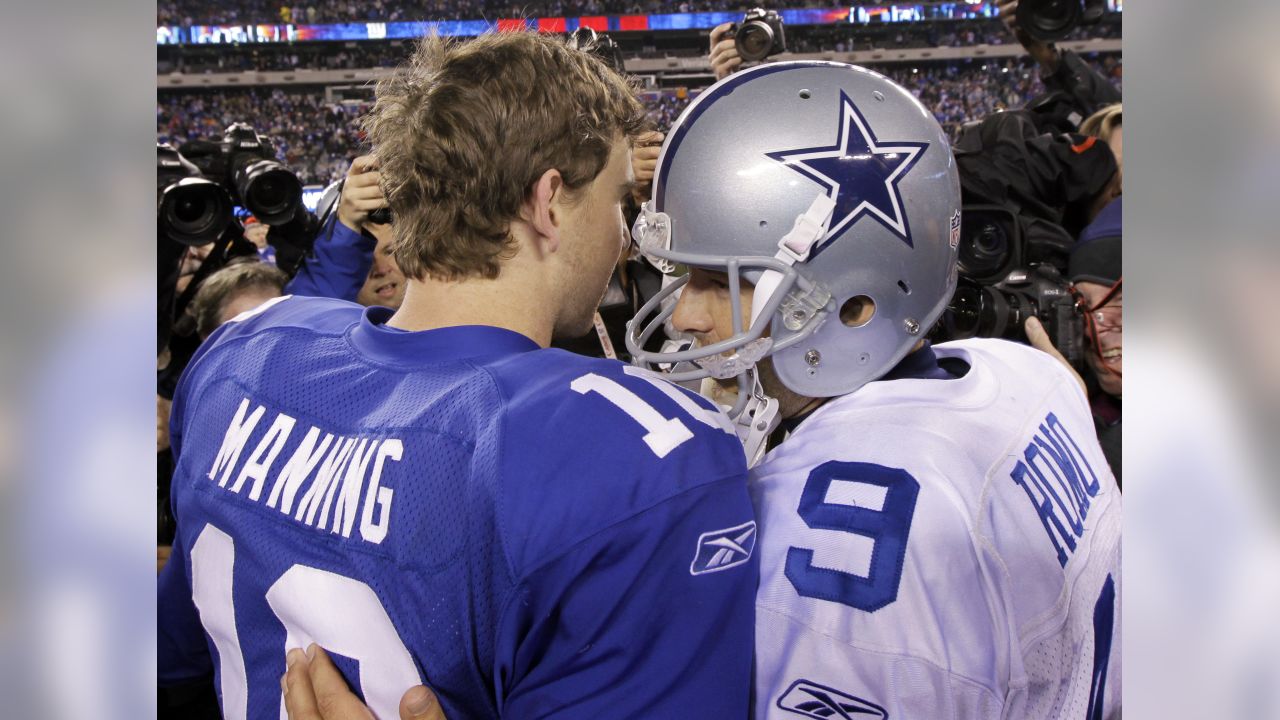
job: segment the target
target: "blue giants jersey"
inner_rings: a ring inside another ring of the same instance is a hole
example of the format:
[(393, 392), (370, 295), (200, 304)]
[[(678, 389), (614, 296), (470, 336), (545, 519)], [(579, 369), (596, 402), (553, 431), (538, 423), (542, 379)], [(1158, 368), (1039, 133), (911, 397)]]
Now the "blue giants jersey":
[(177, 459), (171, 494), (179, 530), (172, 559), (159, 580), (160, 682), (169, 685), (214, 675), (226, 718), (283, 718), (280, 684), (287, 649), (315, 642), (330, 650), (347, 679), (380, 718), (395, 718), (400, 696), (423, 681), (437, 692), (451, 720), (475, 717), (534, 718), (747, 717), (752, 660), (754, 594), (758, 578), (754, 523), (741, 447), (726, 419), (701, 398), (619, 363), (544, 349), (510, 330), (473, 326), (409, 333), (384, 326), (391, 311), (318, 298), (284, 298), (221, 327), (189, 366), (175, 395), (171, 435)]

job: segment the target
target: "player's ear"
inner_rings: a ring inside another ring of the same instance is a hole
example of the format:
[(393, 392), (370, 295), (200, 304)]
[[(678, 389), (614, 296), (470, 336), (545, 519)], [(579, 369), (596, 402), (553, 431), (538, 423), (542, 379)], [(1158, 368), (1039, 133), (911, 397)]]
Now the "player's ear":
[(561, 205), (566, 188), (560, 172), (555, 169), (548, 169), (536, 180), (521, 207), (520, 216), (535, 232), (539, 248), (543, 253), (554, 253), (558, 248), (560, 237)]

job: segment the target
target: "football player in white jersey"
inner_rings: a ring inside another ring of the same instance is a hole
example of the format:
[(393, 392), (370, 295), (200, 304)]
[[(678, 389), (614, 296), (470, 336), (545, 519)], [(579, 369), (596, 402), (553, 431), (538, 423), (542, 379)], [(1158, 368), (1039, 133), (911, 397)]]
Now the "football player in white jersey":
[[(703, 380), (704, 388), (725, 400), (755, 463), (751, 478), (762, 570), (757, 599), (755, 714), (757, 718), (1108, 718), (1120, 714), (1120, 495), (1096, 439), (1086, 397), (1068, 370), (1043, 352), (1003, 340), (972, 340), (931, 346), (922, 337), (947, 306), (955, 286), (961, 188), (947, 138), (930, 113), (905, 89), (866, 69), (830, 63), (794, 62), (761, 66), (732, 75), (700, 95), (667, 136), (650, 202), (632, 232), (644, 252), (665, 271), (683, 274), (665, 290), (679, 302), (656, 296), (632, 325), (628, 343), (639, 362), (668, 367), (675, 381)], [(643, 353), (643, 341), (665, 320), (698, 340), (691, 351)]]
[[(750, 457), (762, 574), (757, 596), (754, 714), (756, 718), (1075, 718), (1091, 720), (1120, 717), (1121, 497), (1096, 439), (1086, 397), (1069, 371), (1049, 355), (1009, 341), (978, 339), (931, 346), (923, 337), (945, 308), (955, 288), (961, 188), (947, 138), (930, 113), (907, 90), (866, 69), (822, 61), (763, 65), (732, 75), (701, 94), (666, 136), (650, 200), (632, 230), (642, 252), (675, 279), (641, 311), (629, 329), (628, 346), (638, 362), (666, 370), (673, 381), (698, 381), (729, 408)], [(644, 343), (665, 321), (697, 340), (694, 349), (647, 354)]]

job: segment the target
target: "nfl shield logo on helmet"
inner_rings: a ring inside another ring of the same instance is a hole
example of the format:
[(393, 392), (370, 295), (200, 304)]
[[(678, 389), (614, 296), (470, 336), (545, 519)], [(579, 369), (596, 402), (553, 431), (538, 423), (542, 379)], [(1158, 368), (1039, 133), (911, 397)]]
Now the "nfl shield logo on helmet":
[(961, 214), (960, 210), (956, 210), (953, 214), (950, 221), (950, 233), (949, 237), (950, 247), (954, 249), (958, 247), (961, 231)]
[(795, 681), (777, 701), (777, 707), (804, 717), (825, 720), (832, 718), (856, 718), (860, 720), (888, 720), (888, 714), (885, 709), (877, 705), (837, 690), (802, 679)]
[(704, 533), (699, 537), (693, 562), (690, 567), (690, 574), (694, 576), (728, 569), (742, 564), (750, 560), (756, 541), (756, 523), (752, 521), (738, 526)]

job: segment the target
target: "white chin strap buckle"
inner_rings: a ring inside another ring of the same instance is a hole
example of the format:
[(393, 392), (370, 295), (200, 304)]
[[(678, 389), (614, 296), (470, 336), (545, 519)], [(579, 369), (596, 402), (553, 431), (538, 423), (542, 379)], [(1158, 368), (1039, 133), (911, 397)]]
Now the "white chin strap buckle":
[[(798, 215), (792, 229), (780, 240), (775, 258), (788, 265), (806, 261), (815, 246), (826, 237), (836, 201), (824, 194), (818, 194), (804, 214)], [(753, 325), (781, 281), (781, 274), (772, 270), (765, 270), (756, 284), (751, 315), (751, 325)]]
[(744, 447), (748, 468), (753, 467), (761, 461), (767, 450), (767, 440), (780, 422), (778, 401), (764, 394), (757, 373), (752, 372), (753, 391), (747, 405), (735, 420), (735, 430)]

